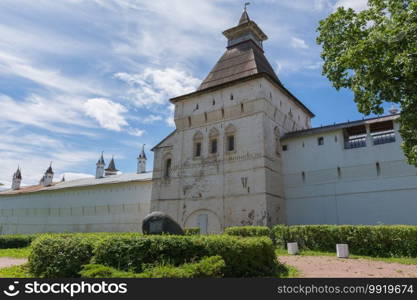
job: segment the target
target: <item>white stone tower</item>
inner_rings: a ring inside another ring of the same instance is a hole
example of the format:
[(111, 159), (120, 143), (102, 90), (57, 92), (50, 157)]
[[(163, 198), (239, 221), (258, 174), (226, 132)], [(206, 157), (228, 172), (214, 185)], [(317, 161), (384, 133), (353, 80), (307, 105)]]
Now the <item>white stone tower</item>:
[(137, 174), (144, 173), (146, 173), (146, 163), (147, 159), (145, 151), (145, 145), (143, 145), (142, 148), (142, 150), (137, 159), (138, 160), (137, 169)]
[(53, 182), (53, 177), (54, 173), (52, 169), (52, 161), (49, 167), (46, 171), (41, 181), (41, 182), (44, 187), (51, 186)]
[(225, 227), (245, 225), (265, 225), (270, 226), (285, 222), (285, 209), (283, 185), (280, 137), (288, 132), (310, 128), (310, 120), (314, 115), (289, 91), (284, 87), (264, 54), (263, 43), (269, 38), (251, 18), (245, 8), (237, 25), (223, 32), (227, 40), (226, 51), (196, 91), (170, 99), (175, 106), (174, 120), (176, 127), (175, 131), (153, 148), (154, 154), (153, 180), (151, 210), (164, 212), (171, 216), (183, 227), (200, 227), (201, 232), (221, 232)]
[(104, 173), (105, 163), (103, 155), (103, 151), (101, 155), (101, 156), (97, 163), (96, 164), (96, 179), (99, 179), (104, 177)]
[(13, 175), (12, 186), (12, 190), (19, 190), (20, 188), (22, 178), (21, 173), (20, 167), (19, 166), (17, 170)]

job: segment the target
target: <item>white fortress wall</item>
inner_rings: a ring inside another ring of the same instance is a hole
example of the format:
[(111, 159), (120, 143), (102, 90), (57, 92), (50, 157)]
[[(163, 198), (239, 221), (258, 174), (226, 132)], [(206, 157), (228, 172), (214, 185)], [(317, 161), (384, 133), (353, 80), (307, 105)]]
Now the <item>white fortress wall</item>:
[(149, 213), (152, 184), (152, 180), (138, 182), (125, 182), (114, 184), (103, 184), (81, 187), (77, 187), (11, 195), (0, 195), (0, 234), (52, 232), (140, 232), (142, 219)]
[[(291, 225), (298, 224), (410, 224), (417, 225), (417, 184), (416, 167), (407, 164), (401, 148), (401, 139), (398, 129), (398, 124), (394, 122), (394, 128), (395, 142), (390, 142), (374, 145), (373, 139), (369, 132), (365, 138), (367, 147), (345, 149), (345, 137), (343, 129), (292, 137), (282, 140), (282, 144), (287, 146), (288, 150), (283, 152), (283, 166), (287, 222)], [(320, 146), (318, 142), (319, 137), (324, 137), (324, 144)]]

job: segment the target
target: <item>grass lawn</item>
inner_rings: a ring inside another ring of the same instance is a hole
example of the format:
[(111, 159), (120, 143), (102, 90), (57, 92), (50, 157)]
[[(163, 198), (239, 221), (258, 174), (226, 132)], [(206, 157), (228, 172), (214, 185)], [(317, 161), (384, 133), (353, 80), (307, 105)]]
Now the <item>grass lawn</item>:
[[(360, 259), (358, 258), (365, 259), (379, 261), (395, 263), (398, 263), (408, 265), (417, 265), (417, 258), (403, 257), (372, 257), (368, 256), (356, 255), (351, 254), (348, 258), (355, 259)], [(307, 250), (305, 251), (300, 251), (299, 255), (304, 256), (331, 256), (335, 257), (336, 255), (336, 250), (334, 253), (330, 252), (326, 252), (314, 251)], [(287, 249), (277, 248), (275, 253), (279, 256), (288, 256)]]
[(30, 247), (25, 247), (27, 248), (22, 248), (4, 249), (0, 249), (0, 257), (22, 258), (27, 258), (29, 255), (30, 251)]
[[(15, 266), (3, 268), (0, 269), (0, 278), (29, 278), (32, 276), (28, 273), (27, 266), (26, 264), (24, 265)], [(17, 258), (26, 258), (29, 256), (30, 250), (30, 246), (25, 248), (2, 249), (0, 249), (0, 258), (4, 257)]]
[(22, 265), (3, 268), (0, 269), (0, 278), (29, 278), (33, 277), (33, 276), (29, 274), (27, 264)]

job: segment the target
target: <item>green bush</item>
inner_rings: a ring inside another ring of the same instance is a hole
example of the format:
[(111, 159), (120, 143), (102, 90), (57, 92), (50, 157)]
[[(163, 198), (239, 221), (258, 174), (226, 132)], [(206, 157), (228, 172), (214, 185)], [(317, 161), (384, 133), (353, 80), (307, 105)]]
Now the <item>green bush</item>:
[(147, 269), (162, 264), (169, 264), (175, 266), (179, 266), (185, 263), (191, 263), (209, 256), (221, 256), (225, 263), (224, 275), (227, 277), (245, 277), (274, 276), (276, 272), (277, 263), (272, 242), (269, 238), (264, 237), (252, 238), (246, 238), (234, 237), (226, 235), (213, 235), (209, 236), (150, 236), (128, 237), (112, 237), (104, 240), (96, 247), (95, 254), (95, 262), (101, 264), (125, 271), (133, 270), (133, 272), (140, 273)]
[(29, 256), (28, 261), (29, 271), (34, 275), (38, 277), (54, 278), (77, 277), (82, 265), (88, 264), (93, 254), (94, 241), (90, 238), (72, 235), (44, 235), (36, 239), (32, 244), (32, 250)]
[(261, 237), (263, 236), (270, 237), (271, 233), (271, 231), (268, 227), (264, 226), (237, 226), (235, 227), (229, 227), (225, 229), (224, 233), (228, 235), (246, 237)]
[(273, 231), (278, 247), (285, 247), (287, 242), (298, 242), (301, 249), (334, 252), (337, 244), (346, 243), (349, 245), (350, 252), (354, 254), (379, 257), (417, 257), (417, 226), (395, 225), (382, 225), (374, 226), (352, 225), (344, 225), (340, 226), (334, 225), (307, 225), (303, 226), (278, 226), (274, 227)]
[(199, 235), (200, 233), (200, 228), (198, 227), (193, 227), (189, 228), (185, 228), (184, 231), (185, 235)]
[(88, 264), (93, 256), (93, 249), (102, 241), (107, 238), (119, 236), (127, 237), (138, 237), (142, 234), (134, 233), (69, 233), (67, 234), (43, 234), (38, 236), (32, 243), (32, 249), (28, 261), (29, 269), (32, 274), (38, 277), (54, 278), (69, 277), (77, 277), (83, 265)]
[(98, 264), (92, 264), (84, 265), (82, 270), (80, 272), (81, 277), (88, 278), (187, 278), (222, 277), (222, 272), (225, 266), (224, 260), (219, 256), (215, 256), (213, 257), (203, 258), (200, 262), (194, 263), (184, 264), (178, 267), (170, 265), (163, 265), (154, 267), (146, 270), (142, 273), (125, 272), (117, 270), (117, 269)]
[(19, 248), (24, 248), (30, 246), (31, 242), (36, 238), (36, 235), (22, 235), (19, 234), (15, 235), (0, 235), (0, 249)]

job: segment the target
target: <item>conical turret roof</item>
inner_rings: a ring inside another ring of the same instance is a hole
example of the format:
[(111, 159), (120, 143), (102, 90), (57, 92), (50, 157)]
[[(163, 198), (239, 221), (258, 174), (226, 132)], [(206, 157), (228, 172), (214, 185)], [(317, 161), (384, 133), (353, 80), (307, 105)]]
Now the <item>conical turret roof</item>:
[(113, 157), (110, 162), (107, 169), (105, 169), (106, 171), (117, 172), (118, 170), (116, 168), (115, 164), (114, 157)]

